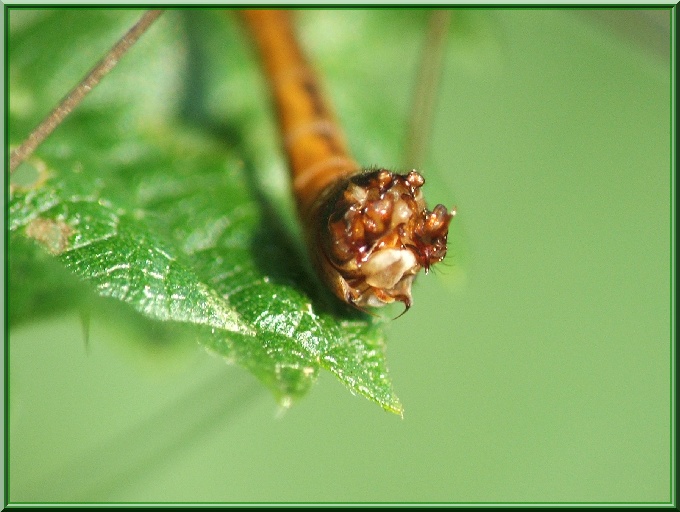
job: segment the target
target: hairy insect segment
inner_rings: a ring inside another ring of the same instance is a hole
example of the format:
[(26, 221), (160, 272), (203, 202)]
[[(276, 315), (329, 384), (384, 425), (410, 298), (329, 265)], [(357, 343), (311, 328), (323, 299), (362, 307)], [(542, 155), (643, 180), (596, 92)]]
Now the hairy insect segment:
[(381, 169), (363, 172), (348, 179), (326, 197), (318, 211), (321, 255), (317, 263), (338, 297), (358, 307), (378, 307), (397, 301), (403, 302), (408, 310), (412, 303), (411, 286), (417, 273), (423, 268), (427, 272), (431, 266), (443, 260), (446, 254), (448, 227), (454, 213), (439, 203), (432, 211), (427, 210), (422, 194), (423, 178), (416, 170), (403, 176)]

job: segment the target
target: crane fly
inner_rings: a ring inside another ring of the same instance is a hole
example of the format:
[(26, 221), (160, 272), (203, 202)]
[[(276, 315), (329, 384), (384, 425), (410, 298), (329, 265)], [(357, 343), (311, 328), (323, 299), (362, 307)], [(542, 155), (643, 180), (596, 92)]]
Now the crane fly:
[(298, 213), (303, 228), (310, 257), (320, 277), (339, 299), (358, 308), (383, 306), (399, 300), (408, 311), (413, 302), (411, 289), (414, 278), (422, 268), (426, 271), (446, 257), (448, 228), (455, 212), (440, 204), (428, 211), (422, 192), (424, 177), (415, 170), (401, 175), (382, 168), (363, 169), (351, 156), (341, 130), (338, 126), (329, 103), (322, 94), (319, 80), (296, 39), (290, 13), (285, 11), (248, 10), (241, 13), (258, 51), (276, 109), (284, 149), (287, 156)]
[[(408, 311), (413, 302), (411, 288), (414, 279), (421, 269), (427, 271), (446, 257), (449, 225), (456, 212), (439, 203), (431, 210), (427, 209), (422, 190), (425, 180), (416, 169), (402, 175), (383, 168), (362, 168), (351, 156), (341, 130), (338, 126), (329, 103), (322, 94), (320, 82), (296, 38), (290, 12), (263, 10), (245, 10), (241, 15), (255, 43), (277, 112), (282, 141), (289, 164), (293, 190), (311, 261), (322, 279), (339, 299), (358, 308), (383, 306), (399, 300)], [(150, 10), (64, 99), (10, 157), (11, 172), (52, 132), (105, 74), (109, 72), (125, 52), (162, 12)]]

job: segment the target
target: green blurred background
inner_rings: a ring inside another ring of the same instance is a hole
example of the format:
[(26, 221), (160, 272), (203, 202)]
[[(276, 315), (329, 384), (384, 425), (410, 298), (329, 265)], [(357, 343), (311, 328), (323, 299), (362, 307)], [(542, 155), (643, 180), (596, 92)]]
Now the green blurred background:
[[(416, 283), (414, 309), (388, 325), (388, 359), (395, 388), (406, 409), (403, 420), (348, 392), (326, 372), (311, 393), (284, 414), (253, 377), (196, 348), (191, 330), (164, 331), (154, 338), (181, 338), (185, 343), (134, 343), (141, 331), (94, 309), (86, 345), (78, 310), (11, 327), (9, 335), (9, 501), (187, 501), (668, 502), (671, 498), (671, 156), (669, 11), (487, 10), (454, 11), (425, 171), (430, 202), (455, 203), (458, 209), (447, 266)], [(428, 11), (349, 11), (301, 12), (301, 34), (323, 74), (354, 151), (362, 162), (398, 166)], [(354, 115), (361, 108), (392, 108), (401, 122), (386, 127), (381, 116)], [(178, 13), (170, 13), (147, 38), (182, 36), (173, 27)], [(35, 14), (11, 11), (10, 29), (26, 30)], [(137, 14), (119, 10), (111, 15), (120, 27), (128, 26)], [(355, 136), (373, 123), (379, 128), (377, 141)], [(376, 97), (371, 105), (356, 104), (367, 90)], [(76, 80), (66, 76), (57, 98)]]

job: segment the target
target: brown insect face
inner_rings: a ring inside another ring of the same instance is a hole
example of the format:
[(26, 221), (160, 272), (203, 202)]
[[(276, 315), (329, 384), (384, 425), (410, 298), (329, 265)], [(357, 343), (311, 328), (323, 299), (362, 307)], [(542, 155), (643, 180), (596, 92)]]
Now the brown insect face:
[(411, 284), (420, 269), (428, 270), (434, 264), (443, 260), (446, 254), (448, 227), (454, 213), (439, 203), (431, 212), (427, 209), (420, 190), (425, 181), (417, 171), (402, 175), (382, 169), (363, 172), (344, 181), (323, 199), (316, 211), (319, 250), (315, 261), (323, 276), (339, 298), (358, 307), (378, 307), (400, 300), (408, 308), (412, 305)]

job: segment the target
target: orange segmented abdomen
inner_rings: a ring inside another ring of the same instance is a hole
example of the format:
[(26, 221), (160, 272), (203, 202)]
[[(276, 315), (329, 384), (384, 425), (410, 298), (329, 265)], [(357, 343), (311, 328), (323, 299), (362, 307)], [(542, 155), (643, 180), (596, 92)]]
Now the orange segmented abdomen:
[(328, 185), (340, 177), (358, 173), (362, 170), (349, 154), (344, 138), (322, 93), (316, 75), (304, 56), (294, 36), (290, 13), (284, 11), (246, 10), (243, 15), (256, 42), (265, 68), (276, 107), (285, 148), (289, 162), (295, 195), (301, 215), (309, 215), (314, 202)]

